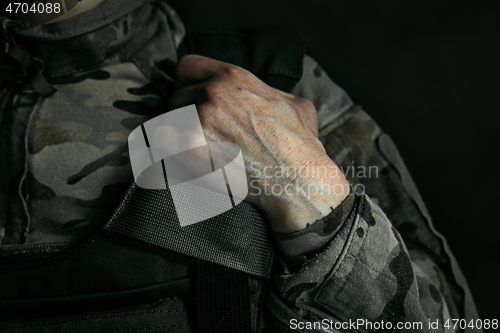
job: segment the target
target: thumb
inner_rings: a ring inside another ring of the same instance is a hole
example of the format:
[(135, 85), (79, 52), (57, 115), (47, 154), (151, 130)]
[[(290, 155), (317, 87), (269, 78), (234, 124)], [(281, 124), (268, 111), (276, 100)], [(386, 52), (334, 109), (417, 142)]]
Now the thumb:
[(207, 80), (220, 71), (221, 67), (228, 64), (213, 59), (197, 55), (186, 55), (179, 60), (176, 67), (176, 74), (179, 79), (185, 84), (192, 84)]

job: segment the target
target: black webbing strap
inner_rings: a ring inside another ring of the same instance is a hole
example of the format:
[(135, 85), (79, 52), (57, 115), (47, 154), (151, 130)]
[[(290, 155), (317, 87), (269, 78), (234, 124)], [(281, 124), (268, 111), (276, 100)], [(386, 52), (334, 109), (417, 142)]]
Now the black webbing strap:
[(202, 260), (197, 260), (196, 267), (196, 304), (197, 326), (198, 332), (251, 332), (252, 322), (250, 305), (249, 286), (247, 274)]
[[(248, 294), (249, 282), (247, 276), (240, 272), (222, 267), (214, 263), (198, 260), (196, 268), (196, 301), (197, 307), (196, 312), (198, 331), (203, 332), (251, 332), (251, 323), (250, 300)], [(230, 30), (210, 30), (192, 34), (188, 38), (190, 53), (198, 54), (249, 69), (248, 52), (246, 48), (245, 38), (243, 34)]]
[(277, 89), (287, 92), (291, 92), (302, 76), (303, 62), (306, 51), (306, 47), (305, 43), (294, 35), (286, 32), (263, 29), (251, 34), (248, 39), (250, 53), (251, 71), (258, 77), (267, 84)]
[[(106, 225), (105, 229), (166, 249), (187, 255), (259, 277), (265, 277), (269, 276), (274, 254), (274, 249), (268, 227), (260, 212), (252, 205), (244, 201), (239, 204), (234, 208), (214, 217), (185, 227), (181, 227), (171, 193), (168, 187), (164, 189), (144, 189), (133, 183), (121, 203), (114, 215)], [(139, 181), (143, 184), (165, 184), (165, 178), (152, 179), (160, 175), (147, 175), (141, 174)], [(189, 203), (193, 192), (179, 192), (179, 196), (183, 196)], [(212, 200), (226, 199), (223, 195), (216, 193), (210, 193)], [(197, 213), (194, 208), (189, 213)], [(192, 205), (196, 205), (196, 201), (192, 201)]]
[(240, 66), (250, 71), (268, 85), (286, 92), (291, 92), (302, 75), (303, 60), (306, 50), (305, 43), (292, 34), (276, 30), (262, 29), (254, 31), (239, 31), (223, 29), (212, 29), (191, 33), (188, 37), (186, 49), (180, 48), (180, 56), (186, 53), (198, 54)]
[[(260, 277), (261, 282), (268, 277), (273, 263), (274, 251), (268, 226), (262, 216), (254, 206), (243, 201), (231, 210), (207, 220), (181, 228), (170, 190), (153, 190), (140, 188), (134, 183), (105, 229), (161, 247), (198, 258), (195, 272), (197, 309), (196, 314), (199, 332), (252, 332), (250, 327), (255, 327), (256, 320), (250, 311), (251, 301), (248, 295), (249, 283), (248, 274)], [(165, 182), (165, 178), (151, 179), (141, 179), (141, 183), (152, 182)], [(190, 200), (190, 192), (184, 194), (185, 200)], [(213, 193), (212, 200), (217, 200), (217, 193)]]
[(251, 71), (250, 64), (249, 53), (247, 47), (247, 38), (246, 34), (234, 30), (218, 29), (211, 29), (189, 34), (187, 40), (189, 48), (187, 52), (191, 53), (201, 55), (221, 61), (233, 64)]
[[(216, 29), (201, 31), (190, 35), (188, 41), (188, 53), (198, 54), (243, 67), (248, 70), (268, 84), (278, 89), (290, 92), (302, 75), (302, 64), (305, 51), (304, 44), (300, 41), (286, 34), (266, 31), (244, 33), (232, 30)], [(240, 272), (209, 262), (198, 260), (196, 270), (196, 287), (197, 319), (198, 328), (200, 332), (251, 332), (258, 329), (260, 316), (252, 316), (248, 277)], [(262, 291), (261, 298), (265, 295)]]

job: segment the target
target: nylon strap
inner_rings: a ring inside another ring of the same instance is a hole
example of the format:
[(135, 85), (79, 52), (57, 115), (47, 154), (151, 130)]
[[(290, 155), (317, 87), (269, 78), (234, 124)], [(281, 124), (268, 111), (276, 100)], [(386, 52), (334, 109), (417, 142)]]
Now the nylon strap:
[[(244, 201), (232, 209), (222, 214), (201, 222), (181, 228), (171, 194), (168, 188), (164, 190), (153, 190), (141, 188), (134, 183), (129, 189), (115, 214), (106, 225), (105, 229), (163, 248), (181, 253), (260, 277), (268, 277), (274, 256), (274, 249), (268, 227), (262, 216), (254, 206)], [(151, 178), (146, 180), (142, 177), (141, 181), (156, 182), (165, 182), (165, 178), (155, 179)]]
[(219, 332), (251, 332), (252, 323), (251, 315), (248, 277), (242, 272), (221, 266), (202, 260), (198, 260), (196, 264), (196, 311), (198, 330), (200, 332), (214, 333)]
[[(302, 66), (305, 49), (304, 44), (289, 34), (272, 31), (261, 31), (246, 33), (230, 30), (217, 29), (213, 30), (204, 30), (190, 35), (189, 42), (190, 52), (202, 55), (240, 66), (250, 71), (266, 83), (275, 88), (290, 92), (302, 75)], [(237, 271), (228, 269), (209, 262), (198, 261), (196, 273), (197, 321), (200, 332), (255, 332), (259, 330), (260, 324), (260, 310), (265, 294), (265, 281), (260, 279), (261, 289), (259, 300), (251, 302), (249, 294), (249, 278)]]

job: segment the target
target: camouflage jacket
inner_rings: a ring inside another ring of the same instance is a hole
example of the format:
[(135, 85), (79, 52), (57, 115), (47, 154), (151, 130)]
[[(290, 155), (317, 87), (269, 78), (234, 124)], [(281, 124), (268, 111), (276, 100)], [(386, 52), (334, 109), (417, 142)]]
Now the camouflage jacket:
[[(14, 37), (17, 43), (25, 45), (44, 62), (43, 74), (57, 90), (51, 97), (41, 98), (28, 83), (11, 90), (11, 83), (1, 83), (0, 106), (12, 100), (12, 112), (1, 115), (2, 151), (0, 206), (0, 255), (10, 257), (63, 251), (83, 240), (107, 221), (133, 178), (127, 148), (127, 135), (140, 124), (164, 112), (173, 87), (170, 75), (177, 59), (175, 51), (184, 35), (183, 25), (175, 13), (163, 2), (109, 0), (98, 8), (68, 20), (19, 32)], [(280, 252), (275, 266), (266, 301), (266, 319), (264, 325), (268, 331), (383, 331), (460, 331), (444, 325), (448, 319), (478, 319), (469, 289), (443, 237), (436, 232), (423, 202), (390, 137), (334, 83), (310, 57), (306, 56), (303, 65), (303, 76), (292, 93), (312, 101), (317, 109), (320, 138), (328, 154), (344, 172), (352, 187), (351, 195), (329, 215), (299, 232), (288, 234), (274, 234)], [(7, 73), (6, 77), (22, 82), (15, 73)], [(157, 78), (157, 84), (152, 84), (151, 77)]]

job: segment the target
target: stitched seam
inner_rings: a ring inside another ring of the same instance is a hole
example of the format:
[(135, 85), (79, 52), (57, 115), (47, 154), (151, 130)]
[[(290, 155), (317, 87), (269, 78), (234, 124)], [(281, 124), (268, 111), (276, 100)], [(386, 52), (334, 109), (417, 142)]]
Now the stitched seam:
[(113, 333), (122, 332), (139, 331), (155, 329), (171, 327), (186, 327), (195, 325), (193, 324), (179, 324), (177, 325), (165, 325), (157, 326), (142, 328), (138, 328), (126, 329), (110, 331), (100, 332), (98, 333)]
[(173, 298), (166, 297), (156, 300), (149, 302), (137, 303), (124, 306), (117, 308), (118, 309), (123, 309), (136, 306), (147, 305), (158, 303), (162, 303), (164, 301), (168, 300), (172, 300), (181, 299), (190, 298), (190, 296), (178, 296), (176, 297), (171, 297)]
[(22, 328), (27, 327), (46, 326), (50, 325), (70, 323), (74, 322), (90, 320), (95, 319), (101, 319), (121, 317), (141, 315), (147, 314), (162, 313), (167, 313), (184, 312), (189, 309), (183, 309), (181, 310), (157, 310), (141, 312), (130, 313), (110, 315), (97, 316), (89, 317), (85, 317), (71, 320), (57, 321), (39, 323), (5, 327), (6, 328)]
[(103, 229), (102, 229), (97, 232), (97, 233), (92, 240), (88, 241), (87, 242), (86, 244), (77, 249), (73, 252), (67, 255), (60, 258), (43, 263), (24, 267), (16, 267), (4, 269), (0, 270), (0, 272), (5, 271), (19, 270), (30, 269), (36, 268), (49, 265), (66, 259), (77, 253), (85, 248), (92, 243), (101, 236)]
[(7, 247), (8, 246), (0, 247), (0, 256), (5, 257), (17, 255), (27, 255), (43, 253), (47, 253), (58, 252), (62, 251), (67, 250), (72, 246), (78, 245), (76, 242), (54, 242), (50, 243), (43, 243), (26, 245)]
[(301, 76), (300, 74), (296, 74), (296, 72), (281, 70), (270, 70), (272, 71), (268, 71), (265, 75), (266, 76), (274, 74), (277, 75), (282, 75), (291, 77), (296, 78), (300, 78)]

